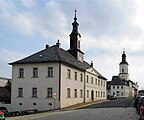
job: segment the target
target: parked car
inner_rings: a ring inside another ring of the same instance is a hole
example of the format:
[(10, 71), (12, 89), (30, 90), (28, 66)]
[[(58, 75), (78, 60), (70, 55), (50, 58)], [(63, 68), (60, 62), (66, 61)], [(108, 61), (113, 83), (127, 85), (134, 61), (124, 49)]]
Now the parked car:
[(116, 100), (118, 98), (114, 95), (111, 95), (109, 99), (112, 100)]
[(0, 120), (5, 120), (4, 114), (1, 110), (0, 113)]
[(140, 120), (144, 120), (144, 103), (143, 103), (140, 108)]
[(134, 109), (135, 107), (137, 111), (138, 109), (138, 102), (141, 97), (142, 96), (136, 96), (134, 103)]
[(144, 96), (141, 96), (139, 99), (137, 106), (138, 113), (140, 113), (140, 108), (141, 106), (144, 102)]

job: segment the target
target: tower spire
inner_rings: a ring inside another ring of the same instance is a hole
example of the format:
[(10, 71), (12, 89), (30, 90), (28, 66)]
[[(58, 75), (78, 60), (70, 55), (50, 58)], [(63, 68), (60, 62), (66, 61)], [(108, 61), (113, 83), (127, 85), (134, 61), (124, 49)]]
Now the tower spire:
[(77, 20), (76, 13), (77, 12), (75, 8), (75, 14), (74, 21), (76, 21)]

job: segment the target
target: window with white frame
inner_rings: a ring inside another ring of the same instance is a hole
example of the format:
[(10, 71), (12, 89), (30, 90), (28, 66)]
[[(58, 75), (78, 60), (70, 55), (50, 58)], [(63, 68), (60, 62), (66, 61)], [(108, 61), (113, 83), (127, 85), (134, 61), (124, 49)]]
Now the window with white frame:
[(32, 97), (37, 97), (37, 88), (32, 88)]
[(123, 86), (121, 86), (121, 89), (123, 89)]
[(100, 91), (98, 91), (98, 97), (100, 97)]
[(53, 96), (53, 88), (47, 88), (47, 96), (48, 98), (52, 98)]
[(84, 97), (83, 96), (83, 90), (80, 90), (80, 98)]
[(67, 98), (70, 98), (70, 88), (67, 88)]
[(71, 77), (71, 70), (69, 69), (67, 69), (67, 78), (70, 79)]
[(97, 90), (95, 95), (96, 95), (97, 98)]
[(18, 97), (23, 97), (23, 88), (18, 88)]
[(97, 78), (95, 78), (95, 83), (97, 86)]
[(91, 77), (91, 84), (93, 84), (93, 77)]
[(87, 82), (88, 84), (88, 79), (89, 79), (87, 74)]
[(48, 77), (53, 77), (53, 67), (48, 67)]
[(100, 87), (100, 80), (98, 80), (98, 84)]
[(105, 97), (105, 92), (103, 92), (103, 97)]
[(74, 72), (74, 77), (76, 81), (77, 79), (77, 72)]
[(24, 78), (24, 68), (19, 68), (19, 78)]
[(33, 68), (33, 77), (38, 77), (38, 68)]
[(74, 97), (77, 98), (77, 89), (74, 89)]
[(83, 79), (83, 74), (81, 72), (80, 76), (80, 80), (82, 83)]
[(89, 98), (89, 90), (87, 90), (87, 98)]
[(115, 86), (113, 86), (113, 89), (115, 89)]

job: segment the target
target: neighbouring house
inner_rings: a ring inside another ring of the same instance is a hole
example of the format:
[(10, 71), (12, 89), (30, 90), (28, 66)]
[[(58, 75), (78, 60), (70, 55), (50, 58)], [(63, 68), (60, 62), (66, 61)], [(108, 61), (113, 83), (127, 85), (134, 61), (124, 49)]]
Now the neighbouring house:
[(12, 108), (13, 111), (18, 110), (27, 110), (36, 109), (40, 111), (47, 110), (62, 108), (76, 104), (85, 102), (101, 100), (106, 100), (106, 78), (96, 70), (93, 66), (93, 62), (89, 63), (84, 60), (84, 52), (80, 48), (80, 44), (81, 36), (79, 32), (78, 33), (78, 28), (79, 24), (78, 24), (75, 10), (74, 22), (72, 24), (73, 27), (70, 36), (70, 46), (69, 50), (64, 50), (61, 46), (59, 39), (56, 45), (51, 46), (47, 45), (44, 49), (29, 56), (20, 60), (10, 63), (12, 66), (12, 94), (11, 98)]
[(109, 89), (106, 90), (111, 92), (109, 92), (110, 94), (111, 95), (115, 95), (119, 98), (128, 97), (133, 97), (137, 95), (138, 93), (138, 86), (136, 81), (136, 83), (132, 81), (129, 79), (128, 66), (129, 65), (126, 60), (126, 56), (125, 51), (123, 51), (122, 58), (122, 62), (120, 62), (119, 67), (119, 75), (117, 76), (113, 76), (111, 81), (107, 81), (109, 85)]
[(2, 77), (0, 77), (0, 104), (10, 104), (11, 102), (11, 79)]

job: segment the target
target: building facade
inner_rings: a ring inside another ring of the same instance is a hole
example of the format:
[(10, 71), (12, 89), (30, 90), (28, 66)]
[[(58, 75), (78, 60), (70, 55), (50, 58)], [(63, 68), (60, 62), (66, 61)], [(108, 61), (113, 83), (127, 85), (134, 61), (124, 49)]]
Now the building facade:
[(18, 110), (27, 110), (36, 109), (40, 111), (47, 110), (62, 108), (72, 105), (80, 103), (87, 102), (94, 100), (102, 100), (106, 99), (106, 78), (99, 73), (93, 66), (93, 63), (87, 63), (84, 59), (84, 53), (80, 50), (80, 44), (81, 36), (78, 30), (79, 23), (78, 25), (76, 14), (75, 10), (74, 22), (72, 24), (72, 31), (70, 35), (70, 49), (66, 50), (62, 49), (59, 40), (56, 44), (52, 46), (46, 45), (45, 49), (44, 49), (25, 58), (11, 63), (12, 67), (12, 94), (11, 98), (12, 106), (13, 111)]
[(123, 51), (122, 58), (122, 60), (119, 65), (119, 75), (117, 76), (113, 76), (111, 81), (108, 81), (108, 82), (110, 86), (109, 88), (111, 88), (106, 90), (110, 91), (110, 95), (115, 95), (119, 98), (128, 97), (132, 97), (136, 96), (138, 91), (138, 87), (137, 83), (135, 83), (129, 79), (128, 66), (129, 65), (126, 60), (126, 56), (125, 51)]

